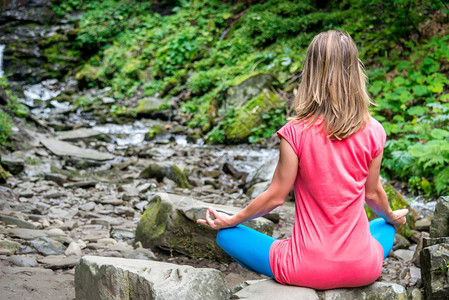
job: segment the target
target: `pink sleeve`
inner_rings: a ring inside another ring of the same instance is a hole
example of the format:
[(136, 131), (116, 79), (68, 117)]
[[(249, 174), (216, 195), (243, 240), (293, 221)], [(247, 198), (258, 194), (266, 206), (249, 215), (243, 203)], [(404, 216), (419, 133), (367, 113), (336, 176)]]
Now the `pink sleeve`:
[(377, 123), (375, 127), (375, 144), (374, 149), (373, 158), (378, 156), (383, 150), (386, 142), (386, 137), (387, 139), (386, 133), (382, 125), (378, 121), (374, 121)]
[(300, 156), (300, 151), (299, 147), (300, 143), (300, 132), (298, 132), (298, 129), (296, 125), (299, 123), (292, 121), (290, 121), (277, 131), (277, 134), (280, 139), (283, 138), (289, 143), (299, 158)]

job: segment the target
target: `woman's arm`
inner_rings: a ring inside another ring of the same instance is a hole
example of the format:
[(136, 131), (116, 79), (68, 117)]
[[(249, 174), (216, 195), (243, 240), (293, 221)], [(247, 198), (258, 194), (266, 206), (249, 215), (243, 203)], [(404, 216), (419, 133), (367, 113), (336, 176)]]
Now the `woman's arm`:
[[(246, 207), (233, 216), (218, 212), (212, 208), (208, 208), (206, 215), (206, 219), (198, 219), (197, 222), (204, 225), (207, 225), (215, 229), (230, 227), (232, 227), (251, 219), (262, 216), (284, 203), (285, 199), (292, 188), (296, 178), (298, 170), (298, 157), (290, 144), (282, 137), (280, 144), (280, 154), (277, 166), (273, 176), (272, 182), (267, 190), (258, 196)], [(211, 214), (213, 214), (215, 218), (211, 219)]]
[(387, 196), (382, 186), (379, 175), (383, 152), (376, 157), (372, 161), (369, 168), (369, 173), (365, 184), (366, 198), (366, 202), (371, 209), (378, 215), (384, 218), (390, 224), (399, 226), (405, 224), (406, 220), (405, 216), (408, 212), (408, 209), (404, 209), (392, 211), (389, 205)]

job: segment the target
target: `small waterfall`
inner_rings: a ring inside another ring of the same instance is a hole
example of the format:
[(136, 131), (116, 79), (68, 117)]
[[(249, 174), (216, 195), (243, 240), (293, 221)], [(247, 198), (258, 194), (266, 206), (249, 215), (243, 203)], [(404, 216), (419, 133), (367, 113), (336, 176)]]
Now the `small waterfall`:
[(0, 77), (3, 77), (4, 76), (3, 65), (3, 54), (5, 47), (5, 45), (0, 45)]

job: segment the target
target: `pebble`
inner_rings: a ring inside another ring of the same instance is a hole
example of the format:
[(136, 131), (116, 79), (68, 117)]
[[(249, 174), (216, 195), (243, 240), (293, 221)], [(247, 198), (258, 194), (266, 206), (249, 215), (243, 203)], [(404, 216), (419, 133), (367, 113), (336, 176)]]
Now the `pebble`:
[(80, 248), (79, 244), (75, 242), (71, 242), (64, 253), (66, 256), (70, 256), (72, 255), (77, 256), (81, 256), (82, 254), (81, 248)]

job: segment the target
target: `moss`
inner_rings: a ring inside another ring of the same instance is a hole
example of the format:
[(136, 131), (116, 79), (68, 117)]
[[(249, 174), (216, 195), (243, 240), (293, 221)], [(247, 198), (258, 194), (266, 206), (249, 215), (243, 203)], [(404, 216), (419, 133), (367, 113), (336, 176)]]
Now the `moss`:
[(158, 244), (166, 230), (167, 223), (171, 210), (171, 206), (163, 201), (159, 198), (155, 198), (148, 204), (148, 208), (146, 209), (139, 222), (136, 231), (136, 241), (140, 241), (144, 247), (152, 247)]
[(167, 176), (170, 179), (176, 182), (178, 186), (179, 186), (182, 188), (190, 188), (190, 185), (184, 172), (175, 165), (171, 165), (170, 170)]
[(5, 170), (4, 169), (1, 165), (0, 163), (0, 184), (1, 184), (5, 183), (7, 179), (10, 175), (9, 172), (8, 172)]
[(282, 108), (285, 104), (283, 100), (279, 99), (276, 94), (270, 91), (265, 91), (252, 99), (244, 105), (236, 110), (235, 116), (233, 120), (230, 120), (225, 130), (225, 140), (232, 143), (246, 141), (251, 134), (251, 130), (264, 122), (262, 116), (270, 111), (278, 108)]

